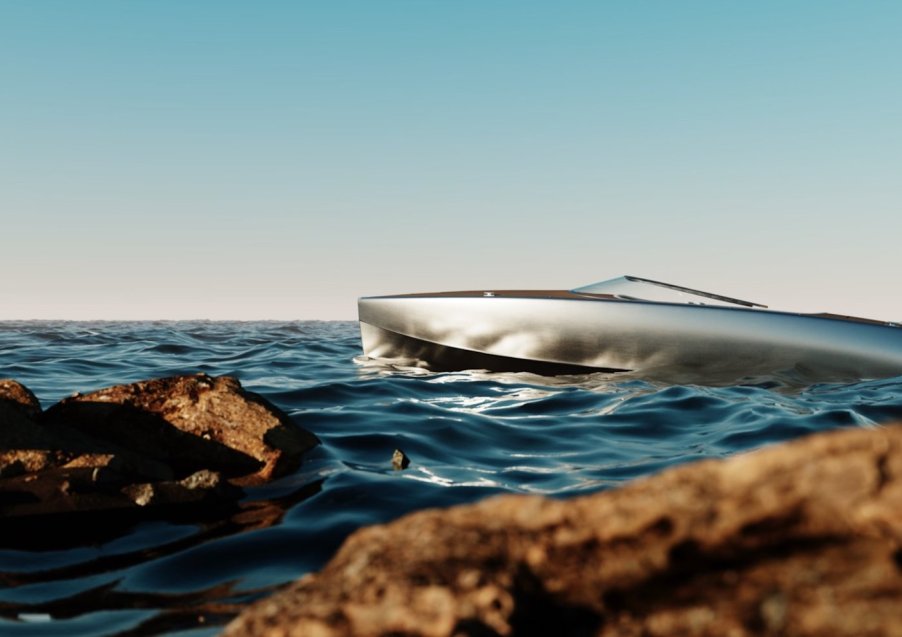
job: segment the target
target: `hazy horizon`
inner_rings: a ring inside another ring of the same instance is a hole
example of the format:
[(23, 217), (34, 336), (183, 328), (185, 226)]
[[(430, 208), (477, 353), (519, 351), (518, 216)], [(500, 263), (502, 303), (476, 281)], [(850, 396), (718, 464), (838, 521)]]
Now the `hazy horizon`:
[(902, 229), (902, 39), (902, 5), (890, 2), (747, 3), (437, 2), (248, 3), (244, 2), (0, 2), (0, 140), (0, 207), (5, 235), (0, 320), (353, 320), (358, 296), (453, 289), (571, 288), (628, 273), (798, 311), (830, 311), (886, 320), (902, 320), (897, 257)]

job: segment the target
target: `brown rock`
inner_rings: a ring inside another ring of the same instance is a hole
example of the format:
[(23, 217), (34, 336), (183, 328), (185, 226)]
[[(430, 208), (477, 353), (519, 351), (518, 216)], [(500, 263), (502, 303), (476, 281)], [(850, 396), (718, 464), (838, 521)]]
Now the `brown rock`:
[(0, 385), (0, 479), (60, 467), (109, 467), (113, 461), (118, 472), (134, 478), (151, 479), (173, 479), (173, 473), (166, 465), (145, 456), (142, 450), (130, 451), (108, 440), (98, 439), (59, 423), (52, 427), (45, 426), (49, 419), (41, 411), (38, 401), (28, 389), (15, 381), (1, 380)]
[(37, 423), (41, 413), (41, 407), (36, 397), (27, 387), (11, 379), (0, 379), (0, 477), (7, 477), (40, 470), (59, 463), (63, 459), (53, 452), (56, 445)]
[(471, 505), (415, 513), (390, 524), (363, 529), (352, 535), (325, 568), (272, 597), (253, 604), (226, 628), (225, 636), (254, 635), (512, 635), (579, 634), (604, 636), (725, 635), (902, 635), (902, 425), (877, 429), (851, 429), (822, 434), (722, 461), (711, 460), (677, 468), (612, 491), (566, 501), (508, 495)]
[(99, 467), (62, 467), (46, 469), (37, 473), (0, 480), (0, 547), (26, 548), (30, 550), (48, 550), (98, 542), (101, 537), (115, 537), (137, 522), (148, 519), (195, 520), (218, 520), (233, 514), (244, 491), (212, 472), (203, 471), (178, 481), (160, 481), (149, 483), (123, 483), (122, 477)]
[[(45, 549), (41, 539), (89, 540), (101, 530), (112, 532), (147, 517), (199, 519), (234, 509), (243, 493), (237, 485), (260, 482), (293, 469), (300, 462), (301, 454), (318, 441), (313, 435), (292, 424), (286, 415), (256, 395), (242, 390), (236, 379), (200, 375), (154, 380), (72, 396), (42, 413), (32, 393), (15, 381), (0, 381), (0, 532), (0, 545)], [(43, 531), (64, 523), (67, 532), (60, 537)]]
[(26, 449), (28, 450), (15, 449), (17, 450), (6, 450), (0, 451), (0, 478), (15, 476), (30, 472), (40, 471), (54, 464), (54, 460), (49, 452), (41, 450)]
[(410, 460), (408, 456), (400, 449), (395, 449), (392, 456), (392, 466), (394, 470), (403, 470), (408, 468), (410, 464)]
[(0, 422), (2, 422), (8, 409), (14, 408), (27, 417), (35, 420), (41, 414), (41, 407), (39, 402), (33, 393), (26, 387), (17, 381), (10, 379), (0, 379)]
[(256, 484), (287, 473), (299, 465), (302, 454), (318, 442), (313, 435), (290, 422), (286, 415), (257, 395), (243, 390), (236, 378), (199, 375), (159, 379), (112, 387), (65, 399), (47, 411), (44, 420), (50, 427), (67, 426), (92, 437), (110, 441), (116, 445), (137, 451), (170, 465), (180, 477), (203, 469), (214, 469), (242, 484)]

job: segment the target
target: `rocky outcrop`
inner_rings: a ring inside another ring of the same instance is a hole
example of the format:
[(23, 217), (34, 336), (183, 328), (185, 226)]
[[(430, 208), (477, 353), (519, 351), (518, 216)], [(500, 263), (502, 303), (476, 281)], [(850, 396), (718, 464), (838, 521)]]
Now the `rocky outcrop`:
[(471, 505), (415, 513), (390, 524), (363, 529), (353, 534), (323, 570), (246, 609), (224, 632), (229, 637), (248, 635), (572, 635), (626, 636), (689, 635), (902, 635), (902, 425), (887, 428), (846, 430), (818, 435), (722, 461), (711, 460), (676, 468), (612, 491), (564, 501), (522, 496), (502, 496)]
[(68, 427), (94, 438), (102, 439), (123, 447), (140, 449), (144, 455), (167, 462), (180, 476), (207, 468), (216, 469), (240, 484), (259, 484), (286, 474), (299, 466), (302, 454), (317, 442), (313, 435), (291, 423), (286, 414), (257, 395), (243, 389), (236, 378), (199, 375), (159, 379), (112, 387), (87, 394), (75, 394), (47, 410), (44, 421), (48, 427)]
[(57, 464), (62, 464), (73, 456), (61, 453), (60, 445), (36, 423), (41, 414), (41, 407), (36, 397), (27, 387), (13, 380), (0, 378), (0, 478), (38, 471)]
[(29, 418), (35, 418), (39, 416), (41, 412), (41, 407), (39, 401), (35, 396), (28, 388), (14, 380), (10, 379), (0, 379), (0, 418), (5, 419), (13, 413), (17, 413)]
[(240, 486), (258, 484), (290, 472), (300, 464), (302, 454), (318, 443), (314, 435), (291, 423), (285, 414), (256, 394), (245, 391), (236, 379), (199, 374), (146, 381), (72, 396), (42, 412), (38, 402), (26, 387), (12, 380), (0, 382), (0, 543), (27, 537), (30, 530), (58, 521), (70, 524), (101, 525), (100, 514), (113, 514), (120, 523), (145, 516), (208, 512), (225, 503), (234, 503), (243, 493)]

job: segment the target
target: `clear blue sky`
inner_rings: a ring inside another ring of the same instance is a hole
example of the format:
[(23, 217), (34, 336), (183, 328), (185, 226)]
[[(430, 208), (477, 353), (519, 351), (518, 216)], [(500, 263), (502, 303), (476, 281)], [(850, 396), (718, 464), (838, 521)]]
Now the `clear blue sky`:
[(0, 0), (0, 318), (355, 318), (357, 296), (392, 292), (517, 287), (567, 288), (628, 273), (802, 310), (825, 309), (902, 320), (900, 245), (902, 234), (902, 2), (565, 1), (407, 0), (297, 2)]

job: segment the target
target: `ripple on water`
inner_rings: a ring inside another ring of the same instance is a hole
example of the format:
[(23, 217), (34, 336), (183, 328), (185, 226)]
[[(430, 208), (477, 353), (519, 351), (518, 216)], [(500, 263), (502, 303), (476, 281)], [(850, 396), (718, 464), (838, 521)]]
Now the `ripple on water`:
[[(384, 522), (418, 509), (468, 502), (499, 493), (536, 493), (564, 497), (610, 487), (694, 459), (720, 457), (820, 430), (876, 424), (902, 418), (902, 378), (810, 385), (799, 377), (756, 378), (731, 386), (672, 385), (634, 375), (594, 374), (548, 378), (533, 375), (478, 372), (435, 373), (377, 363), (361, 357), (355, 322), (164, 322), (118, 323), (17, 322), (0, 324), (0, 377), (14, 377), (29, 386), (46, 406), (73, 392), (178, 373), (233, 374), (250, 390), (266, 396), (323, 441), (296, 474), (251, 492), (238, 509), (220, 519), (184, 523), (148, 522), (93, 545), (35, 552), (0, 546), (0, 633), (15, 635), (155, 634), (190, 630), (192, 635), (213, 634), (243, 603), (324, 564), (348, 534), (363, 525)], [(402, 448), (412, 460), (408, 470), (394, 471), (390, 459), (395, 448)]]

